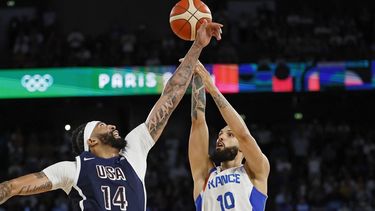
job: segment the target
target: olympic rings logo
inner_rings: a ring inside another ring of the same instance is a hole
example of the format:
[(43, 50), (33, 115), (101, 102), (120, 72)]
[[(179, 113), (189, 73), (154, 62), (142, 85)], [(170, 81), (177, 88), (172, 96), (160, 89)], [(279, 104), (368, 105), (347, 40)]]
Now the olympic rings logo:
[(38, 74), (32, 76), (30, 75), (24, 75), (21, 80), (21, 82), (22, 86), (26, 88), (29, 92), (33, 92), (37, 91), (42, 92), (46, 91), (53, 83), (53, 78), (51, 75), (47, 74), (46, 74), (42, 76)]

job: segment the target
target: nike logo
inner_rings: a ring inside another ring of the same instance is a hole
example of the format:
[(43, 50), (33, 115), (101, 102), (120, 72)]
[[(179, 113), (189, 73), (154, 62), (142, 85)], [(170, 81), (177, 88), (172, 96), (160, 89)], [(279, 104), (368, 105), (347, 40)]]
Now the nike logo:
[(88, 158), (84, 157), (84, 161), (86, 161), (91, 160), (96, 158)]

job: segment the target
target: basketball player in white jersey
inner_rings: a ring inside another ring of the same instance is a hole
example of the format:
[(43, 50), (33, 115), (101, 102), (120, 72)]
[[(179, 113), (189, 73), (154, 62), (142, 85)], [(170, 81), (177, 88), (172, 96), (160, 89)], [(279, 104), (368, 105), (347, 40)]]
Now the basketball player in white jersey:
[(121, 138), (115, 126), (98, 121), (91, 121), (75, 130), (73, 137), (73, 149), (78, 156), (75, 161), (63, 161), (48, 167), (41, 172), (30, 174), (4, 182), (0, 184), (0, 205), (10, 198), (17, 195), (31, 195), (59, 189), (64, 190), (71, 200), (73, 210), (119, 210), (146, 211), (146, 196), (144, 182), (146, 171), (146, 161), (148, 152), (160, 136), (170, 116), (182, 98), (191, 80), (195, 65), (203, 48), (209, 44), (212, 36), (221, 39), (221, 24), (204, 22), (198, 31), (196, 39), (182, 62), (166, 85), (161, 96), (154, 106), (146, 120), (127, 135), (125, 139)]
[[(198, 62), (193, 76), (192, 91), (192, 107), (191, 111), (192, 123), (191, 131), (189, 141), (189, 158), (194, 184), (194, 198), (197, 211), (264, 211), (267, 197), (267, 181), (269, 174), (270, 168), (268, 159), (262, 152), (241, 117), (229, 103), (214, 84), (208, 72), (200, 62)], [(219, 131), (214, 154), (210, 157), (208, 153), (209, 143), (208, 129), (205, 119), (205, 108), (206, 104), (205, 93), (205, 87), (213, 98), (225, 121), (228, 125)], [(215, 167), (213, 161), (222, 163), (220, 166)], [(242, 164), (244, 157), (246, 161)]]

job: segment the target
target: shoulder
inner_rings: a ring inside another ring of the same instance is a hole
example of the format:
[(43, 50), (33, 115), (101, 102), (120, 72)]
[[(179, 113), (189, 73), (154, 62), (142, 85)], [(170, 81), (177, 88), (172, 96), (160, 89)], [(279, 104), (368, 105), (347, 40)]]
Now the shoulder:
[(129, 132), (125, 138), (127, 141), (131, 141), (131, 139), (140, 139), (153, 140), (145, 123), (142, 123), (135, 128)]
[(44, 173), (49, 179), (54, 178), (74, 178), (75, 175), (77, 171), (77, 162), (75, 161), (62, 161), (49, 166), (43, 170)]
[(56, 163), (50, 166), (49, 166), (42, 171), (50, 170), (54, 171), (54, 170), (58, 171), (69, 170), (73, 168), (76, 169), (77, 163), (76, 161), (63, 161)]
[(67, 193), (69, 193), (72, 186), (74, 184), (77, 172), (77, 162), (75, 161), (63, 161), (52, 165), (44, 169), (43, 172), (50, 181), (52, 183), (53, 189), (62, 189)]

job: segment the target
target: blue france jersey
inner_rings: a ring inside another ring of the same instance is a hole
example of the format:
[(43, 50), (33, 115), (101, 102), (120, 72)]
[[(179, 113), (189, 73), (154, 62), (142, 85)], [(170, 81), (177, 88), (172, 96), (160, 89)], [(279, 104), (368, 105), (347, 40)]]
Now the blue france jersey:
[(84, 152), (76, 158), (76, 162), (63, 161), (48, 167), (43, 171), (52, 183), (52, 189), (62, 189), (68, 194), (72, 202), (73, 210), (87, 210), (100, 211), (111, 210), (146, 211), (146, 193), (144, 184), (144, 180), (146, 172), (146, 161), (147, 155), (154, 142), (145, 125), (141, 124), (130, 132), (125, 138), (128, 143), (126, 147), (122, 149), (118, 156), (107, 159), (97, 157), (89, 152)]

